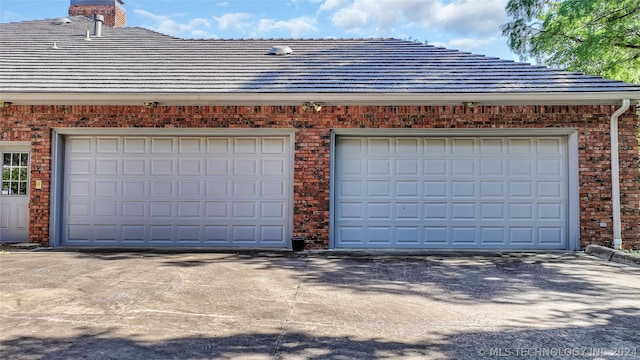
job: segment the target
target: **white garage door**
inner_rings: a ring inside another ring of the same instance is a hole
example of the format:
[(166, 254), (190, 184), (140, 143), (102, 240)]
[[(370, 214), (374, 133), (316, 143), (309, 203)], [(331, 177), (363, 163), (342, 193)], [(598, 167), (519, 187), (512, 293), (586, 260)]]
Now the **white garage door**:
[(68, 136), (65, 143), (64, 186), (62, 245), (73, 246), (180, 246), (217, 247), (269, 247), (286, 248), (290, 237), (290, 148), (288, 136), (251, 137)]
[(514, 249), (568, 249), (568, 190), (567, 137), (359, 137), (343, 136), (336, 139), (336, 166), (333, 243), (336, 248)]

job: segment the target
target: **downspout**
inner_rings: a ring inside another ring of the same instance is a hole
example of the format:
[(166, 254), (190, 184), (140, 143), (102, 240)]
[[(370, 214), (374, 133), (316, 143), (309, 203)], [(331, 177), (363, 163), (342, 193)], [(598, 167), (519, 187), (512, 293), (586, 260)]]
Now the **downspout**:
[(621, 222), (621, 210), (619, 172), (619, 153), (618, 130), (618, 120), (619, 116), (628, 110), (630, 106), (630, 99), (623, 99), (621, 107), (611, 115), (610, 124), (611, 149), (612, 195), (613, 227), (613, 245), (615, 250), (620, 250), (622, 245)]

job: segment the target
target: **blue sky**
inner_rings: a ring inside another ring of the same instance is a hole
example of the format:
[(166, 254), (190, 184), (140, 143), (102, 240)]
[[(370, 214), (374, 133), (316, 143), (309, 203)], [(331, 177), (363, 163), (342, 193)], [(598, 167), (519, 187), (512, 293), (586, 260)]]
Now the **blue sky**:
[[(506, 45), (506, 38), (501, 36), (500, 25), (508, 21), (504, 9), (507, 0), (260, 0), (125, 0), (128, 26), (139, 26), (177, 37), (188, 38), (364, 38), (392, 37), (402, 39), (425, 41), (433, 45), (512, 60), (518, 60)], [(53, 18), (67, 15), (70, 0), (0, 0), (0, 23)]]

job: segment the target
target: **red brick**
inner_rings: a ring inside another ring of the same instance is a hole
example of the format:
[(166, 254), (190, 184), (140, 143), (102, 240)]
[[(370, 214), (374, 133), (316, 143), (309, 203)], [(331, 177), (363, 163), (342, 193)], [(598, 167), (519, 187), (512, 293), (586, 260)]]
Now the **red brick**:
[[(219, 128), (286, 128), (295, 130), (293, 236), (306, 236), (310, 247), (327, 249), (329, 240), (330, 128), (341, 128), (578, 128), (579, 166), (579, 199), (581, 247), (592, 244), (612, 245), (611, 187), (609, 119), (616, 107), (604, 106), (481, 106), (471, 109), (460, 106), (325, 106), (320, 113), (309, 112), (293, 106), (257, 106), (253, 107), (211, 106), (178, 106), (150, 109), (140, 106), (13, 106), (0, 109), (0, 141), (31, 141), (33, 148), (31, 169), (32, 177), (43, 180), (43, 190), (35, 190), (32, 182), (30, 205), (30, 240), (48, 246), (50, 206), (51, 129), (55, 127), (78, 127)], [(640, 176), (638, 168), (637, 119), (633, 111), (629, 111), (619, 118), (620, 158), (623, 238), (626, 246), (640, 246)], [(606, 222), (609, 226), (601, 229), (600, 222)]]

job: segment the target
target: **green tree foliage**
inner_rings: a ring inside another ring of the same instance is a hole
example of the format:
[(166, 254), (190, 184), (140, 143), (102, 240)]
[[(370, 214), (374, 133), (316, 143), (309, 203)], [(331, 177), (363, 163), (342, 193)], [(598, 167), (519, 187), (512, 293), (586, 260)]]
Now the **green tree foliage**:
[(532, 58), (543, 64), (568, 70), (634, 83), (640, 83), (640, 0), (508, 0), (506, 10), (512, 21), (502, 25), (503, 35), (507, 37), (510, 48), (521, 58)]

